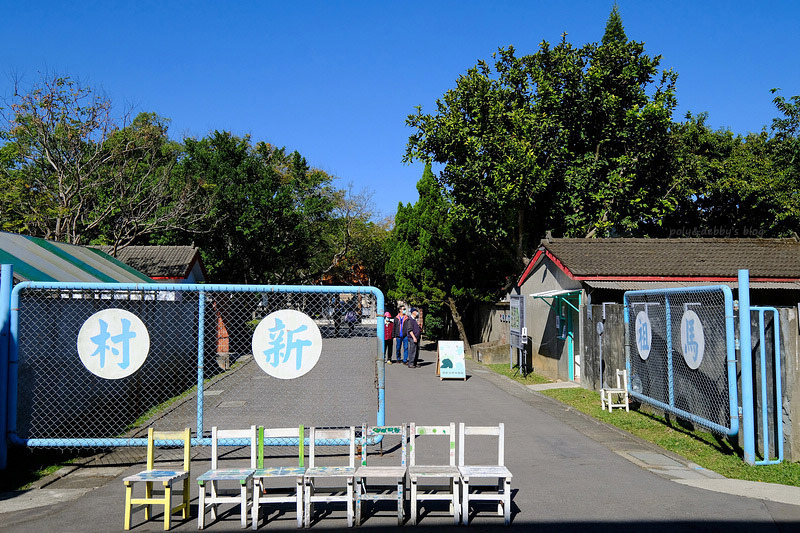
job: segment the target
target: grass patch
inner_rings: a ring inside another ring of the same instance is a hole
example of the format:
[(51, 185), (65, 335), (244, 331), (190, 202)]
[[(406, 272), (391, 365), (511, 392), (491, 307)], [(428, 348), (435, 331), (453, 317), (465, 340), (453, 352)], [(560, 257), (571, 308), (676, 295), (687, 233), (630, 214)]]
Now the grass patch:
[(510, 369), (508, 364), (501, 363), (499, 364), (492, 364), (484, 365), (496, 373), (506, 376), (526, 385), (533, 385), (553, 382), (551, 380), (533, 372), (523, 376), (517, 365)]
[[(800, 462), (785, 462), (777, 465), (749, 466), (742, 458), (743, 454), (737, 443), (730, 441), (726, 438), (702, 430), (689, 427), (682, 421), (670, 416), (666, 416), (644, 405), (638, 410), (629, 411), (615, 410), (611, 413), (601, 409), (600, 394), (596, 392), (581, 388), (567, 388), (543, 391), (543, 393), (597, 419), (631, 433), (636, 436), (677, 454), (701, 466), (730, 478), (795, 486), (800, 486)], [(521, 375), (514, 376), (509, 370), (507, 365), (485, 365), (496, 371), (495, 367), (502, 366), (506, 371), (497, 372), (523, 383), (532, 384), (528, 381), (524, 381)]]

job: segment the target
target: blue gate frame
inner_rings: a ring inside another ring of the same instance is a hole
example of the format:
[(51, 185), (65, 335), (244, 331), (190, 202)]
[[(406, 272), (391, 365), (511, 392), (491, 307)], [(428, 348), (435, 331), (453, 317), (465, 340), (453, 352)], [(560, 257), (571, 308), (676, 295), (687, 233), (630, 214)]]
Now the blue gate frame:
[[(3, 350), (0, 350), (0, 386), (8, 385), (0, 390), (0, 442), (0, 469), (5, 468), (7, 460), (6, 443), (31, 447), (130, 447), (147, 445), (146, 438), (27, 439), (17, 436), (18, 367), (19, 363), (18, 342), (20, 291), (27, 289), (66, 289), (112, 291), (154, 291), (195, 292), (199, 294), (198, 311), (197, 420), (196, 437), (191, 440), (192, 445), (211, 446), (211, 438), (203, 436), (203, 421), (205, 293), (220, 292), (301, 293), (330, 294), (369, 294), (375, 297), (376, 317), (382, 317), (384, 312), (384, 295), (375, 287), (357, 286), (226, 285), (222, 284), (120, 284), (41, 282), (22, 282), (10, 289), (12, 282), (12, 272), (9, 265), (3, 265), (0, 293), (0, 320), (6, 321), (5, 317), (10, 317), (10, 324), (2, 332), (8, 331), (7, 364), (3, 360)], [(385, 425), (385, 371), (382, 358), (384, 329), (382, 321), (376, 320), (377, 345), (376, 350), (378, 408), (376, 425)], [(297, 445), (287, 439), (269, 443), (275, 445)], [(220, 443), (224, 445), (241, 445), (240, 440), (231, 439)], [(8, 292), (10, 292), (10, 312), (2, 313), (8, 307)], [(339, 443), (319, 441), (320, 445)]]

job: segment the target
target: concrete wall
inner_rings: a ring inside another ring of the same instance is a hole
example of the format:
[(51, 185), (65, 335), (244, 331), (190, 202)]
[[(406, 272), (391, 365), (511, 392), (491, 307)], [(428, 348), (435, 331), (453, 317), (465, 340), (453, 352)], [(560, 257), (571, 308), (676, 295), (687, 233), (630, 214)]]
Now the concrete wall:
[[(522, 286), (519, 293), (526, 296), (526, 324), (530, 341), (528, 348), (529, 367), (538, 373), (555, 380), (569, 380), (567, 340), (557, 339), (556, 320), (556, 313), (545, 300), (531, 298), (529, 294), (552, 290), (570, 290), (582, 288), (580, 282), (573, 280), (552, 264), (549, 260), (545, 260), (536, 268)], [(571, 310), (573, 320), (573, 328), (575, 332), (575, 343), (574, 354), (579, 365), (583, 365), (581, 354), (581, 319), (579, 313)], [(576, 374), (576, 381), (581, 378)]]
[(508, 316), (510, 312), (510, 303), (507, 301), (481, 305), (474, 313), (472, 317), (472, 326), (468, 332), (471, 344), (477, 344), (495, 342), (503, 344), (508, 343), (508, 337), (510, 329), (510, 322)]

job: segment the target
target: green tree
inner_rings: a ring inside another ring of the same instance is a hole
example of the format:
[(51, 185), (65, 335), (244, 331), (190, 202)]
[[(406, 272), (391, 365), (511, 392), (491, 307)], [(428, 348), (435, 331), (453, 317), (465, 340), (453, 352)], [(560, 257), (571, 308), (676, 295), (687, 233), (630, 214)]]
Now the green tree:
[[(554, 48), (544, 41), (536, 53), (518, 58), (513, 47), (497, 51), (493, 70), (483, 61), (458, 79), (455, 87), (438, 100), (436, 114), (424, 114), (420, 108), (406, 120), (417, 131), (409, 137), (405, 158), (436, 162), (445, 165), (437, 181), (452, 202), (454, 218), (468, 222), (489, 241), (519, 262), (531, 252), (546, 229), (583, 236), (635, 233), (659, 224), (662, 217), (676, 206), (671, 114), (676, 104), (674, 89), (676, 75), (670, 71), (658, 72), (660, 57), (647, 57), (642, 43), (627, 41), (616, 6), (608, 20), (602, 43), (575, 48), (565, 38)], [(502, 246), (513, 239), (515, 249)]]
[(113, 116), (111, 101), (103, 95), (66, 77), (42, 77), (26, 92), (17, 92), (3, 112), (8, 125), (0, 132), (3, 154), (0, 181), (3, 189), (0, 216), (3, 228), (76, 244), (92, 242), (125, 245), (143, 236), (177, 227), (194, 219), (191, 210), (196, 190), (192, 184), (176, 183), (171, 172), (179, 153), (178, 146), (167, 139), (167, 120), (152, 114), (140, 114), (129, 125), (125, 117), (118, 119)]
[(230, 133), (217, 131), (201, 140), (185, 139), (185, 155), (176, 170), (201, 184), (208, 199), (207, 218), (192, 228), (193, 234), (174, 233), (163, 238), (161, 242), (184, 242), (191, 237), (200, 248), (209, 274), (215, 282), (248, 283), (302, 283), (316, 279), (320, 274), (313, 260), (326, 246), (324, 240), (325, 227), (331, 220), (334, 202), (330, 176), (320, 170), (312, 169), (298, 152), (286, 153), (285, 149), (260, 142), (253, 145), (248, 137), (237, 137)]

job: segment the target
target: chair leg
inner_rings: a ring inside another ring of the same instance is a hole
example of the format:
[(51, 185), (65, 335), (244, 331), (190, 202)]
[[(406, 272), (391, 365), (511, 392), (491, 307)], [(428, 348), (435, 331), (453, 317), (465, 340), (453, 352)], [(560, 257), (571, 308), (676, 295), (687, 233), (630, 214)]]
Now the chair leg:
[(468, 525), (469, 515), (469, 477), (463, 477), (461, 481), (461, 509), (462, 521), (463, 525)]
[(249, 484), (245, 483), (241, 485), (240, 516), (241, 528), (247, 528), (247, 501), (248, 485)]
[(303, 477), (297, 477), (296, 482), (296, 499), (297, 497), (296, 506), (296, 512), (297, 528), (302, 528), (304, 515), (303, 511), (304, 505), (304, 500)]
[(303, 515), (304, 525), (305, 529), (310, 527), (311, 509), (311, 499), (312, 491), (311, 480), (305, 480), (304, 497), (304, 511)]
[(205, 524), (204, 523), (206, 508), (205, 500), (206, 492), (204, 484), (199, 484), (199, 489), (198, 512), (198, 529), (202, 530)]
[(409, 520), (411, 525), (417, 525), (417, 479), (412, 477), (410, 481), (410, 520)]
[(355, 522), (356, 526), (360, 526), (362, 522), (362, 496), (365, 490), (365, 480), (362, 478), (358, 478), (355, 483)]
[(253, 530), (257, 529), (259, 518), (260, 502), (261, 488), (260, 481), (254, 479), (253, 488), (252, 500), (251, 509), (251, 525)]
[(354, 519), (354, 480), (352, 477), (347, 479), (347, 507), (348, 523), (348, 527), (353, 527)]
[(504, 499), (503, 508), (504, 506), (504, 525), (510, 525), (511, 496), (511, 481), (509, 478), (505, 478), (504, 483), (505, 486), (503, 495)]
[(460, 496), (461, 490), (460, 479), (453, 477), (451, 486), (452, 488), (452, 501), (454, 520), (454, 525), (458, 525), (461, 520), (461, 507)]
[[(151, 499), (153, 494), (153, 482), (147, 481), (145, 484), (145, 495), (146, 499)], [(145, 520), (150, 520), (152, 517), (152, 506), (149, 504), (145, 504)]]
[(405, 477), (398, 479), (397, 486), (397, 510), (398, 526), (402, 526), (403, 522), (404, 514), (404, 493)]
[(171, 515), (171, 509), (172, 487), (171, 483), (164, 482), (164, 487), (164, 529), (165, 531), (170, 529)]
[(129, 482), (125, 484), (126, 499), (125, 504), (124, 529), (129, 530), (130, 528), (132, 507), (131, 502), (133, 485)]
[(190, 481), (188, 475), (183, 481), (183, 509), (182, 518), (187, 521), (190, 517)]

